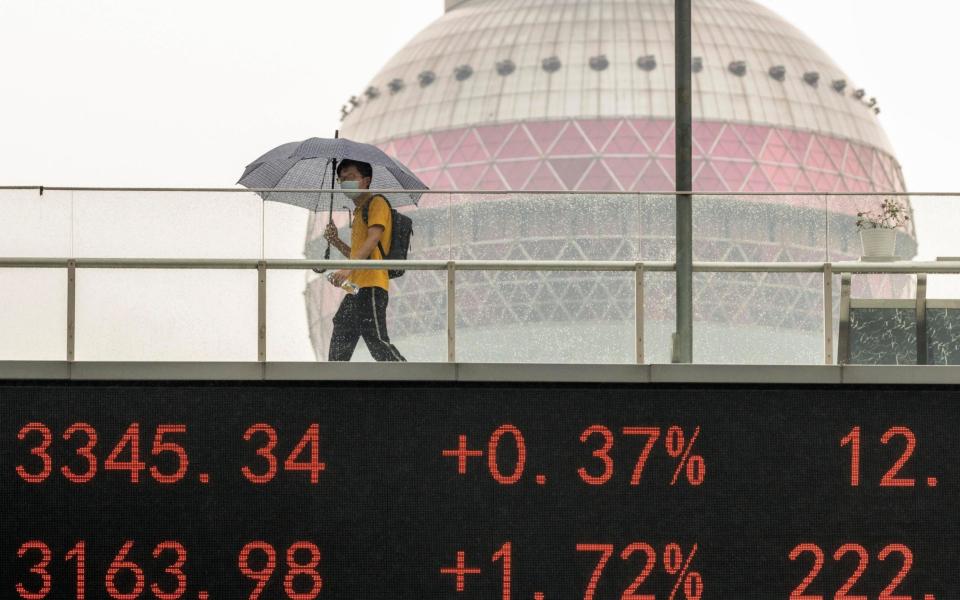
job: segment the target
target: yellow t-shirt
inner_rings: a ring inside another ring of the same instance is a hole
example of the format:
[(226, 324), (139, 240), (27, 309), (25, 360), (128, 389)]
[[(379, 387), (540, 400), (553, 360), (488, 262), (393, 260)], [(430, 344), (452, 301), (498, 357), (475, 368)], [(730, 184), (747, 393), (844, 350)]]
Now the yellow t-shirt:
[[(380, 244), (386, 253), (390, 253), (390, 244), (392, 232), (392, 222), (391, 211), (385, 198), (379, 194), (372, 197), (369, 201), (368, 221), (364, 223), (362, 207), (356, 207), (354, 211), (351, 236), (351, 259), (360, 259), (357, 253), (367, 238), (369, 225), (380, 225), (384, 227), (384, 231), (380, 239)], [(359, 287), (379, 287), (389, 292), (389, 277), (386, 270), (354, 270), (349, 279)], [(369, 259), (374, 260), (383, 259), (378, 246), (375, 245)]]

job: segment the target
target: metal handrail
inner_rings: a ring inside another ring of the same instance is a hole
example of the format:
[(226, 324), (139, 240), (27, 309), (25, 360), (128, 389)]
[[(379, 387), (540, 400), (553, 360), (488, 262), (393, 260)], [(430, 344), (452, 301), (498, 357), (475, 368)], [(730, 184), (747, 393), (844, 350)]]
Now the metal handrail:
[[(907, 197), (960, 197), (960, 192), (912, 192), (896, 191), (874, 192), (755, 192), (751, 191), (733, 192), (679, 191), (674, 190), (656, 191), (640, 191), (572, 190), (568, 191), (548, 190), (480, 190), (436, 189), (414, 190), (390, 189), (369, 189), (370, 193), (395, 194), (415, 193), (420, 194), (478, 195), (554, 195), (558, 196), (573, 195), (630, 196), (701, 196), (714, 198), (733, 197), (780, 197), (784, 196), (797, 197), (861, 197), (884, 196)], [(190, 192), (237, 193), (342, 193), (342, 189), (312, 188), (266, 188), (218, 187), (115, 187), (26, 185), (24, 186), (0, 186), (0, 190), (35, 190), (42, 194), (46, 191), (111, 192)]]
[[(447, 362), (456, 362), (456, 271), (543, 271), (630, 272), (635, 273), (636, 299), (635, 319), (636, 363), (644, 364), (644, 338), (643, 299), (645, 272), (670, 272), (675, 270), (675, 263), (667, 261), (532, 261), (475, 260), (336, 260), (281, 259), (208, 259), (0, 257), (0, 268), (67, 268), (67, 360), (71, 362), (75, 359), (76, 269), (258, 269), (258, 361), (266, 363), (266, 278), (268, 270), (300, 270), (316, 268), (369, 270), (374, 269), (447, 270)], [(874, 273), (899, 274), (960, 274), (960, 260), (943, 260), (931, 262), (719, 262), (693, 262), (693, 271), (700, 272), (822, 273), (824, 301), (824, 364), (833, 364), (832, 285), (833, 275)]]
[[(400, 269), (409, 270), (446, 270), (452, 262), (458, 271), (546, 271), (631, 272), (640, 264), (648, 272), (673, 272), (675, 263), (671, 261), (554, 261), (532, 260), (361, 260), (257, 259), (117, 258), (0, 257), (0, 268), (66, 268), (68, 262), (73, 262), (77, 268), (219, 269), (257, 268), (261, 264), (272, 270), (301, 270), (315, 268), (372, 270)], [(942, 260), (938, 261), (905, 261), (883, 262), (857, 261), (825, 262), (736, 262), (694, 261), (694, 270), (700, 272), (723, 272), (822, 273), (827, 265), (835, 273), (874, 274), (960, 274), (960, 260)]]

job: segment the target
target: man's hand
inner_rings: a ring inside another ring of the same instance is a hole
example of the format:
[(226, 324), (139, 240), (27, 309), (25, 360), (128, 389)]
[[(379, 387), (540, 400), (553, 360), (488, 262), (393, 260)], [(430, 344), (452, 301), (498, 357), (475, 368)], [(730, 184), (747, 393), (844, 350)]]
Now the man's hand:
[(333, 222), (329, 222), (325, 229), (324, 238), (328, 243), (333, 244), (339, 240), (339, 236), (338, 229)]
[(352, 273), (352, 270), (339, 270), (332, 273), (328, 276), (328, 279), (333, 286), (339, 287), (349, 278)]

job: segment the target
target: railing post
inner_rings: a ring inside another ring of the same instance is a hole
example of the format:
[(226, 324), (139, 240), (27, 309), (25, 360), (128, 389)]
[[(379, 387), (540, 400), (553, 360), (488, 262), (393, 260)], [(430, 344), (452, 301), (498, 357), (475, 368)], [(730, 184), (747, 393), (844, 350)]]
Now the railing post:
[(837, 364), (848, 364), (850, 357), (850, 310), (852, 287), (852, 273), (846, 272), (841, 275), (840, 313), (838, 330), (839, 334)]
[(635, 298), (636, 302), (635, 313), (635, 354), (637, 364), (644, 364), (645, 360), (644, 349), (644, 263), (637, 263), (635, 266)]
[(75, 334), (76, 312), (76, 259), (67, 259), (67, 316), (66, 349), (67, 362), (73, 362), (75, 359)]
[(455, 306), (456, 292), (456, 274), (454, 261), (448, 261), (447, 266), (447, 362), (452, 363), (456, 362), (456, 310)]
[(831, 263), (824, 263), (823, 276), (824, 328), (824, 364), (829, 365), (833, 365), (833, 335), (832, 322), (833, 318), (832, 307), (832, 285), (833, 275)]
[(923, 273), (918, 273), (916, 287), (916, 329), (917, 351), (917, 365), (927, 365), (929, 361), (928, 352), (927, 317), (926, 312), (927, 278), (927, 274)]
[(263, 259), (258, 262), (258, 362), (266, 362), (266, 280), (267, 274), (266, 263)]

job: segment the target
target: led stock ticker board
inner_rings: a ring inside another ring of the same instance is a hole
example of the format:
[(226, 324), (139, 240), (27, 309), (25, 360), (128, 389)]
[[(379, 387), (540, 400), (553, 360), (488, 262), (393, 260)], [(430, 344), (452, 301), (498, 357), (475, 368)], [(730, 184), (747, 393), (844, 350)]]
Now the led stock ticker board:
[(944, 600), (960, 598), (960, 390), (925, 387), (496, 384), (95, 383), (24, 382), (0, 385), (0, 598), (224, 600), (229, 599), (698, 600), (711, 599), (856, 600)]

